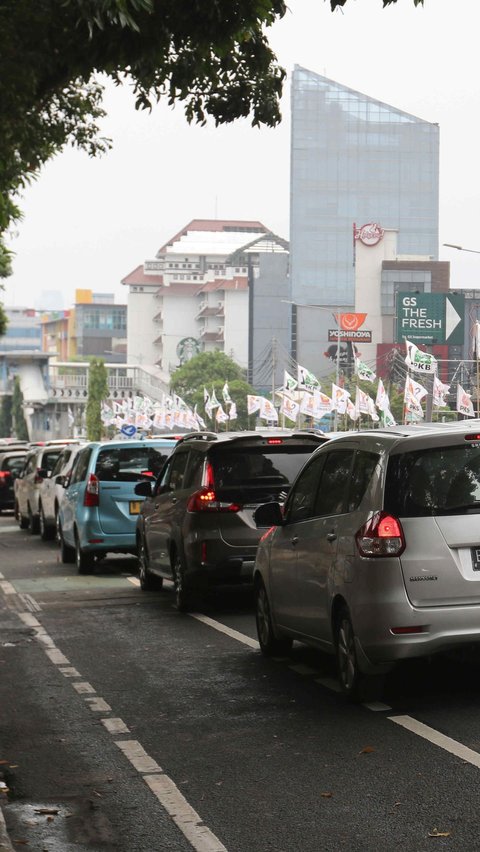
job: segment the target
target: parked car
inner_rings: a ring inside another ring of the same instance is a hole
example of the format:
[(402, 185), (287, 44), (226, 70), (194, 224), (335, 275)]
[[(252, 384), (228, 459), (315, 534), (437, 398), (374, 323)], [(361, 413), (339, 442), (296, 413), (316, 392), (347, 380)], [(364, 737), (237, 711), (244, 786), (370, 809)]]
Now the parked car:
[(28, 529), (33, 534), (38, 533), (40, 524), (39, 499), (39, 488), (42, 481), (49, 476), (63, 448), (63, 444), (44, 445), (31, 447), (25, 457), (24, 464), (14, 483), (14, 502), (15, 516), (21, 529)]
[(26, 452), (21, 450), (3, 451), (3, 447), (0, 447), (0, 511), (7, 510), (12, 510), (14, 507), (14, 482), (16, 477), (23, 466)]
[(135, 493), (146, 497), (137, 521), (137, 547), (139, 556), (141, 589), (146, 590), (161, 587), (164, 578), (174, 579), (177, 609), (184, 610), (192, 607), (198, 594), (219, 585), (251, 583), (259, 533), (253, 520), (253, 511), (260, 503), (286, 495), (292, 481), (313, 450), (326, 440), (325, 436), (317, 433), (265, 432), (193, 433), (180, 440), (153, 489), (151, 483), (139, 483)]
[(365, 696), (374, 682), (369, 677), (384, 674), (399, 660), (425, 656), (471, 644), (480, 649), (480, 430), (464, 422), (450, 427), (404, 427), (343, 435), (315, 452), (296, 480), (283, 509), (276, 501), (258, 508), (254, 517), (260, 528), (266, 527), (257, 554), (254, 575), (257, 629), (261, 650), (267, 655), (286, 653), (295, 639), (336, 655), (340, 683), (345, 693), (354, 698)]
[(66, 480), (70, 473), (76, 456), (83, 444), (71, 442), (62, 448), (49, 477), (43, 478), (39, 485), (39, 529), (42, 540), (48, 540), (54, 538), (57, 528), (58, 508), (64, 496)]
[(144, 479), (156, 479), (177, 441), (170, 439), (145, 439), (87, 443), (77, 454), (58, 513), (58, 529), (62, 561), (66, 563), (76, 561), (78, 573), (85, 574), (93, 572), (96, 557), (105, 556), (108, 552), (136, 554), (136, 521), (143, 501), (135, 493), (135, 484)]

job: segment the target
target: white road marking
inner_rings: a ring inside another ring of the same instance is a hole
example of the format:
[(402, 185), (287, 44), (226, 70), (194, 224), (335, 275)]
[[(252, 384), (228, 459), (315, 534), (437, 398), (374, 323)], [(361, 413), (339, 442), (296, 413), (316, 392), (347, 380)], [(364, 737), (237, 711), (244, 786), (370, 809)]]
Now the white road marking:
[(53, 663), (58, 666), (63, 665), (67, 665), (68, 667), (70, 661), (63, 654), (60, 650), (56, 648), (52, 649), (46, 648), (45, 652), (51, 661)]
[(91, 684), (87, 682), (81, 682), (79, 683), (73, 683), (72, 685), (75, 690), (80, 694), (94, 694), (95, 690)]
[(392, 709), (390, 706), (378, 701), (372, 702), (366, 702), (362, 705), (373, 712), (391, 711)]
[(109, 733), (117, 735), (125, 733), (130, 733), (129, 729), (122, 719), (118, 718), (107, 718), (100, 720), (105, 727)]
[(139, 742), (134, 740), (116, 741), (115, 743), (124, 754), (130, 762), (139, 773), (163, 772), (163, 771), (156, 761), (147, 754)]
[(41, 625), (37, 618), (29, 612), (18, 613), (20, 618), (26, 626), (32, 627), (36, 627), (40, 628)]
[(62, 674), (67, 678), (72, 677), (81, 677), (81, 676), (77, 669), (73, 667), (69, 667), (61, 668), (59, 669)]
[(401, 726), (437, 746), (458, 757), (463, 761), (480, 768), (480, 754), (421, 722), (407, 715), (401, 716), (393, 716), (387, 717), (394, 723)]
[(31, 595), (26, 593), (21, 593), (23, 594), (19, 594), (19, 597), (28, 610), (32, 612), (37, 612), (42, 610), (40, 606)]
[(247, 636), (223, 624), (203, 615), (195, 613), (190, 613), (191, 617), (201, 622), (247, 646), (255, 650), (259, 650), (259, 645), (258, 641)]
[(1, 581), (0, 583), (0, 587), (5, 595), (11, 595), (16, 594), (16, 590), (12, 584), (8, 581)]
[(226, 848), (214, 834), (203, 824), (200, 816), (188, 803), (174, 782), (165, 774), (147, 776), (143, 777), (147, 784), (196, 852), (227, 852)]
[(1, 531), (3, 533), (18, 532), (19, 528), (18, 524), (14, 525), (9, 525), (3, 526), (2, 524)]
[(110, 706), (105, 700), (99, 697), (86, 697), (85, 700), (90, 707), (93, 712), (110, 712), (112, 708)]
[(138, 587), (140, 587), (140, 582), (138, 578), (133, 576), (127, 576), (127, 578), (126, 579), (132, 584)]

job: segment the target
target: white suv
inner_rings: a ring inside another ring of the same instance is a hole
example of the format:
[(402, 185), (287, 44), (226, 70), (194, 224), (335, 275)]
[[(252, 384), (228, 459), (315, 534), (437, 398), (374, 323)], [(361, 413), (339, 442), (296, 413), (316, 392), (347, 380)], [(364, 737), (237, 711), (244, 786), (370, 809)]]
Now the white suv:
[(59, 443), (49, 443), (42, 446), (35, 446), (31, 448), (26, 456), (24, 465), (15, 480), (14, 487), (14, 494), (15, 502), (14, 506), (15, 516), (21, 529), (28, 529), (33, 534), (38, 533), (40, 525), (39, 502), (39, 488), (42, 481), (49, 476), (64, 446)]
[(257, 628), (261, 650), (268, 655), (285, 652), (295, 639), (336, 655), (340, 682), (345, 693), (353, 698), (365, 697), (373, 675), (385, 673), (398, 661), (476, 644), (480, 652), (480, 421), (464, 422), (450, 426), (408, 427), (344, 434), (314, 452), (293, 484), (284, 509), (277, 503), (264, 504), (255, 512), (256, 525), (270, 528), (260, 541), (254, 572)]
[(49, 476), (43, 479), (39, 485), (38, 501), (39, 521), (39, 529), (42, 540), (49, 540), (56, 537), (58, 510), (65, 493), (65, 486), (66, 480), (70, 473), (77, 453), (85, 445), (81, 443), (70, 443), (63, 447)]

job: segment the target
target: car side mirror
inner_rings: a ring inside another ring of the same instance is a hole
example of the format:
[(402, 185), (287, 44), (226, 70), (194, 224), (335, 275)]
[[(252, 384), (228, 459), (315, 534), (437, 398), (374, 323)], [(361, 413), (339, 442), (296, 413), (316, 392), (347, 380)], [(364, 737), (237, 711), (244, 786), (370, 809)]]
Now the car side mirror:
[(280, 504), (277, 502), (271, 502), (260, 505), (254, 512), (253, 518), (257, 527), (262, 527), (281, 526), (284, 522), (284, 518)]
[(151, 497), (152, 491), (152, 482), (149, 480), (139, 481), (135, 486), (134, 491), (136, 495), (146, 497)]
[(58, 485), (63, 486), (65, 485), (65, 481), (66, 477), (63, 475), (57, 475), (55, 479), (55, 483)]

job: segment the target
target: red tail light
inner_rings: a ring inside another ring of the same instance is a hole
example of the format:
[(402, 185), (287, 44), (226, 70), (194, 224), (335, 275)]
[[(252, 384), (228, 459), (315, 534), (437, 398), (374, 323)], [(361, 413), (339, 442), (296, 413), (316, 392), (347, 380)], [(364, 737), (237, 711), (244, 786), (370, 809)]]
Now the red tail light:
[(89, 476), (85, 490), (83, 505), (87, 507), (97, 507), (99, 504), (99, 481), (95, 474), (91, 473)]
[(206, 486), (191, 495), (187, 504), (187, 512), (211, 511), (224, 512), (238, 512), (242, 508), (240, 504), (219, 500), (213, 488)]
[(8, 484), (9, 484), (9, 480), (11, 479), (11, 472), (9, 471), (0, 471), (0, 487), (4, 486)]
[(402, 527), (398, 519), (385, 512), (378, 512), (356, 533), (356, 543), (361, 556), (368, 557), (378, 557), (399, 556), (405, 550), (405, 541)]

